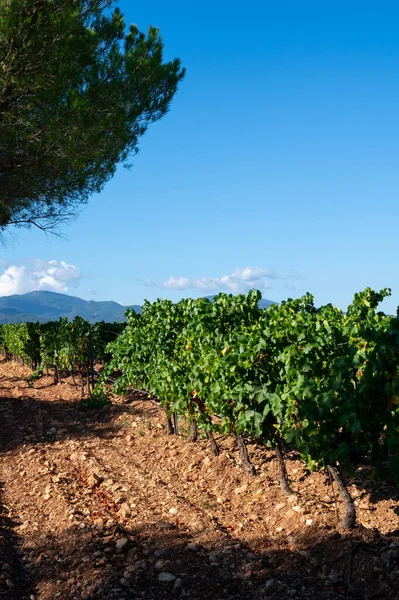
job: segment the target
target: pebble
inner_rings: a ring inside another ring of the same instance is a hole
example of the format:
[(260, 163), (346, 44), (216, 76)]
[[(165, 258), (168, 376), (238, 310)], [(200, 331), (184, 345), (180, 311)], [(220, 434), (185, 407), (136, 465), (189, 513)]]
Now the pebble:
[(43, 496), (43, 498), (46, 502), (47, 501), (51, 498), (51, 490), (50, 486), (47, 486), (45, 489)]
[(99, 486), (102, 482), (104, 479), (103, 477), (98, 474), (94, 472), (89, 476), (88, 481), (88, 485), (90, 488), (94, 488)]
[(235, 494), (238, 495), (242, 494), (246, 492), (248, 488), (248, 484), (243, 484), (242, 486), (238, 487), (234, 490)]
[(218, 564), (219, 553), (217, 551), (213, 551), (209, 553), (209, 561), (212, 565), (217, 566)]
[(177, 578), (174, 583), (173, 589), (176, 590), (182, 589), (184, 586), (184, 580), (181, 578)]
[(158, 580), (161, 582), (168, 583), (176, 581), (176, 576), (170, 573), (166, 572), (161, 572), (158, 577)]
[(103, 529), (104, 525), (104, 520), (101, 518), (96, 518), (93, 523), (94, 527), (96, 527), (98, 529)]
[(126, 547), (128, 543), (128, 539), (126, 538), (121, 538), (117, 540), (116, 544), (116, 548), (118, 552), (120, 552)]
[(196, 542), (189, 542), (186, 547), (188, 550), (197, 551), (201, 550), (201, 545)]

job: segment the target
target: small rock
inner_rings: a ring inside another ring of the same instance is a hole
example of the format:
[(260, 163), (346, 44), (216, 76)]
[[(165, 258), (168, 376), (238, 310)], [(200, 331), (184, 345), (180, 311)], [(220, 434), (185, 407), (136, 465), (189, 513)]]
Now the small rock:
[(243, 484), (243, 485), (239, 487), (234, 490), (235, 494), (238, 495), (242, 494), (246, 492), (248, 488), (248, 484)]
[(287, 499), (288, 503), (293, 504), (297, 501), (297, 496), (294, 494), (290, 495)]
[(159, 574), (158, 579), (161, 582), (168, 583), (173, 582), (177, 579), (176, 576), (170, 573), (166, 572), (163, 572)]
[(104, 526), (104, 520), (101, 518), (96, 518), (93, 523), (94, 527), (101, 530)]
[(99, 486), (102, 482), (104, 479), (103, 477), (98, 474), (94, 472), (89, 476), (88, 481), (88, 485), (90, 488), (94, 488)]
[(177, 578), (174, 583), (173, 589), (175, 590), (179, 590), (183, 588), (184, 586), (184, 580), (181, 578)]
[(169, 513), (173, 515), (177, 514), (177, 509), (173, 507), (169, 509)]
[(192, 543), (188, 543), (186, 547), (188, 550), (197, 551), (201, 550), (201, 545), (196, 542), (190, 542)]
[(129, 505), (125, 502), (124, 502), (118, 512), (118, 515), (123, 518), (127, 518), (131, 513), (131, 510)]
[(121, 538), (117, 540), (116, 544), (116, 548), (118, 552), (122, 552), (122, 550), (126, 547), (128, 543), (128, 539), (126, 538)]
[(276, 527), (276, 532), (282, 532), (284, 529), (284, 527), (280, 526), (278, 527)]
[(218, 564), (219, 552), (215, 551), (211, 551), (209, 554), (209, 562), (214, 565), (216, 565)]

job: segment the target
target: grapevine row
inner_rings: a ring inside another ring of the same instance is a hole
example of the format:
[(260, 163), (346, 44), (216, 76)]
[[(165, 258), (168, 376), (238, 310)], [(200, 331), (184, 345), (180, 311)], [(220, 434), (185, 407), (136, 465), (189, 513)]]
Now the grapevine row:
[(0, 325), (0, 351), (8, 358), (16, 359), (32, 368), (36, 373), (32, 376), (33, 380), (45, 370), (53, 369), (55, 382), (59, 380), (60, 371), (66, 371), (73, 375), (77, 373), (86, 374), (90, 367), (90, 361), (97, 362), (103, 362), (107, 359), (106, 346), (120, 334), (125, 327), (125, 323), (110, 323), (100, 322), (92, 324), (78, 316), (71, 322), (66, 318), (61, 318), (57, 321), (53, 321), (42, 324), (38, 323), (21, 323)]
[(115, 378), (114, 391), (122, 394), (132, 387), (144, 389), (159, 399), (166, 412), (169, 432), (173, 432), (171, 413), (184, 416), (191, 425), (191, 439), (195, 439), (199, 427), (207, 434), (217, 452), (213, 433), (220, 432), (235, 435), (244, 467), (250, 473), (255, 473), (245, 446), (245, 438), (256, 439), (275, 449), (279, 458), (282, 487), (286, 493), (290, 493), (281, 450), (286, 445), (298, 451), (310, 470), (327, 469), (336, 481), (347, 504), (342, 526), (349, 527), (354, 524), (355, 512), (339, 472), (352, 472), (360, 464), (370, 465), (374, 475), (399, 482), (399, 419), (398, 399), (399, 377), (399, 319), (377, 311), (378, 305), (391, 291), (376, 292), (368, 289), (357, 295), (345, 313), (329, 304), (316, 309), (312, 296), (308, 294), (298, 300), (289, 300), (264, 310), (259, 309), (260, 291), (238, 296), (220, 294), (211, 301), (186, 299), (175, 304), (168, 300), (144, 303), (142, 315), (127, 311), (127, 328), (106, 348), (111, 357), (103, 373), (102, 384), (112, 373)]
[(200, 429), (209, 437), (214, 454), (219, 451), (213, 434), (219, 432), (233, 435), (236, 439), (244, 468), (251, 474), (256, 473), (244, 444), (247, 438), (255, 439), (275, 449), (279, 462), (281, 486), (286, 495), (291, 493), (281, 450), (288, 445), (298, 451), (310, 470), (327, 469), (337, 482), (346, 504), (343, 526), (354, 525), (355, 512), (339, 472), (352, 472), (359, 464), (368, 465), (373, 476), (385, 478), (395, 484), (399, 482), (399, 317), (377, 312), (378, 305), (391, 292), (366, 290), (357, 295), (345, 313), (329, 304), (316, 309), (311, 295), (273, 305), (266, 310), (259, 309), (260, 292), (236, 296), (220, 294), (211, 302), (206, 299), (193, 300), (145, 302), (141, 316), (128, 309), (126, 324), (89, 323), (78, 317), (71, 322), (66, 319), (44, 324), (24, 323), (0, 326), (0, 350), (9, 357), (15, 357), (35, 368), (37, 377), (48, 367), (53, 368), (56, 380), (61, 368), (73, 373), (87, 373), (90, 360), (106, 362), (97, 390), (105, 389), (111, 375), (116, 393), (124, 393), (131, 387), (143, 389), (159, 399), (165, 410), (168, 432), (173, 433), (172, 414), (185, 417), (191, 427), (190, 439), (195, 440)]

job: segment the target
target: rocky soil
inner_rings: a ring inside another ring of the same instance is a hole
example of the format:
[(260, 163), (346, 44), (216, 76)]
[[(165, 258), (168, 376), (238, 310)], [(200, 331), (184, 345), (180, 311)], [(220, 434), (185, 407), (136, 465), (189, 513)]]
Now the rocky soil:
[(298, 600), (371, 599), (398, 600), (399, 594), (399, 495), (395, 488), (370, 481), (362, 470), (347, 483), (357, 505), (358, 526), (349, 533), (337, 530), (338, 513), (343, 508), (325, 473), (309, 473), (294, 453), (287, 456), (287, 469), (296, 496), (287, 498), (281, 495), (274, 453), (256, 444), (247, 445), (258, 474), (254, 477), (243, 473), (233, 439), (219, 437), (220, 457), (212, 457), (206, 438), (188, 444), (184, 424), (180, 424), (180, 436), (167, 436), (162, 412), (156, 402), (139, 396), (115, 398), (111, 407), (83, 411), (79, 408), (80, 392), (69, 379), (55, 386), (49, 376), (36, 381), (32, 389), (27, 386), (28, 369), (13, 362), (0, 362), (0, 598), (33, 600), (74, 599), (165, 599), (169, 598), (212, 599)]

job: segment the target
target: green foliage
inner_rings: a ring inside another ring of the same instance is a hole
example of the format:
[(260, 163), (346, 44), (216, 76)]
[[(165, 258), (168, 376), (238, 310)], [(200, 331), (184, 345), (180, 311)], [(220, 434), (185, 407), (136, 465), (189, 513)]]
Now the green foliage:
[(119, 8), (112, 9), (114, 0), (3, 0), (0, 4), (0, 163), (1, 190), (0, 201), (0, 231), (9, 225), (28, 226), (34, 225), (48, 230), (76, 213), (76, 207), (94, 192), (98, 192), (113, 175), (118, 164), (137, 152), (139, 139), (145, 132), (149, 124), (160, 119), (166, 112), (184, 74), (178, 59), (164, 63), (162, 40), (157, 29), (150, 26), (146, 35), (133, 25), (127, 28)]
[(0, 325), (0, 347), (6, 355), (8, 355), (20, 358), (24, 363), (36, 368), (40, 360), (39, 340), (40, 334), (40, 325), (37, 323), (15, 323), (17, 324)]
[(269, 445), (275, 445), (279, 437), (299, 451), (311, 470), (339, 463), (348, 470), (358, 461), (370, 462), (380, 474), (388, 467), (391, 479), (399, 476), (398, 382), (399, 378), (399, 319), (377, 312), (377, 306), (390, 290), (375, 292), (368, 289), (356, 296), (346, 313), (330, 305), (316, 308), (309, 293), (300, 299), (287, 301), (264, 310), (258, 308), (260, 293), (252, 290), (247, 296), (218, 295), (212, 303), (205, 299), (194, 300), (145, 302), (141, 316), (130, 313), (125, 331), (107, 347), (112, 357), (103, 377), (116, 371), (119, 375), (115, 384), (115, 392), (123, 392), (130, 386), (142, 388), (157, 396), (165, 408), (197, 421), (203, 428), (262, 438)]
[(82, 410), (95, 410), (100, 409), (111, 404), (111, 401), (108, 396), (104, 393), (96, 391), (87, 398), (82, 399), (79, 404), (79, 408)]
[(49, 322), (42, 324), (36, 323), (0, 324), (0, 348), (7, 356), (20, 359), (26, 364), (37, 370), (29, 379), (30, 384), (42, 374), (44, 368), (48, 367), (67, 370), (71, 372), (87, 372), (90, 365), (90, 352), (95, 362), (104, 361), (108, 358), (106, 347), (110, 341), (116, 338), (125, 329), (125, 323), (109, 323), (101, 322), (92, 324), (77, 316), (73, 321), (69, 322), (67, 318), (62, 318), (57, 321)]
[(211, 430), (263, 439), (264, 443), (274, 446), (281, 440), (298, 450), (310, 469), (320, 469), (337, 463), (349, 471), (360, 461), (373, 466), (373, 477), (382, 477), (399, 482), (399, 315), (393, 317), (377, 311), (378, 305), (389, 292), (366, 290), (356, 296), (346, 313), (330, 305), (316, 308), (310, 294), (262, 310), (258, 307), (260, 293), (256, 291), (237, 296), (220, 294), (211, 302), (206, 299), (185, 299), (175, 304), (168, 300), (144, 303), (142, 315), (127, 310), (127, 324), (90, 324), (77, 316), (71, 323), (66, 319), (44, 324), (0, 325), (0, 349), (29, 363), (36, 362), (40, 369), (46, 366), (84, 372), (89, 368), (90, 348), (94, 359), (107, 361), (101, 378), (92, 397), (82, 406), (93, 408), (107, 403), (106, 384), (110, 376), (116, 377), (114, 391), (121, 394), (133, 386), (157, 397), (166, 410), (196, 421), (202, 432)]
[(28, 388), (33, 388), (33, 386), (34, 382), (41, 378), (43, 375), (44, 369), (42, 365), (36, 369), (28, 378), (27, 380)]

